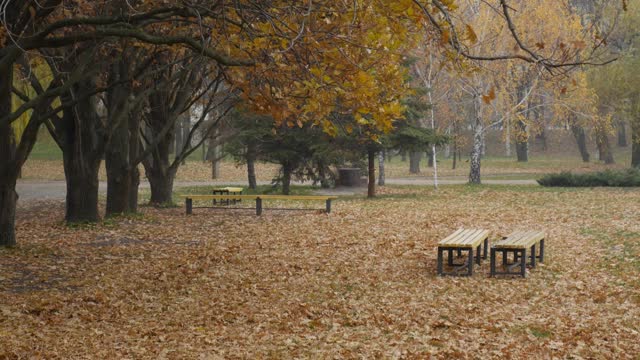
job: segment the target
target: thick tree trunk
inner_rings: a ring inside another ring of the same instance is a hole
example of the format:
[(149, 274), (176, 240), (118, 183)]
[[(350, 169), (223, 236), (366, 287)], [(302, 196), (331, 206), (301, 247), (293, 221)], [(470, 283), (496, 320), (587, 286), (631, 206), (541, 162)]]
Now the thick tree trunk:
[[(68, 223), (83, 222), (95, 222), (99, 220), (98, 200), (99, 186), (99, 169), (104, 153), (105, 139), (104, 128), (97, 112), (97, 101), (94, 97), (79, 101), (74, 107), (63, 110), (62, 119), (56, 123), (54, 136), (58, 138), (63, 155), (63, 164), (67, 188), (65, 218)], [(94, 80), (90, 79), (76, 85), (74, 93), (85, 93), (94, 91), (95, 85)], [(74, 94), (70, 91), (61, 97), (63, 102), (73, 102)]]
[(518, 162), (528, 162), (529, 148), (529, 136), (527, 127), (526, 123), (519, 120), (516, 124), (517, 131), (516, 138), (516, 153)]
[[(133, 168), (130, 157), (131, 152), (130, 121), (135, 121), (129, 114), (130, 108), (129, 97), (131, 93), (129, 88), (123, 84), (112, 88), (107, 92), (108, 114), (108, 121), (113, 127), (113, 132), (107, 145), (105, 156), (105, 162), (107, 173), (107, 194), (106, 215), (110, 216), (132, 212), (135, 209), (130, 209), (131, 186), (134, 182), (131, 177), (133, 176)], [(112, 65), (110, 72), (110, 80), (114, 82), (127, 77), (127, 64), (124, 60)]]
[(579, 150), (580, 154), (582, 158), (583, 162), (590, 162), (590, 155), (587, 147), (586, 138), (586, 133), (583, 127), (574, 123), (570, 125), (571, 131), (573, 135)]
[(370, 198), (375, 197), (376, 193), (376, 189), (375, 162), (375, 150), (369, 148), (368, 153), (368, 197)]
[(618, 121), (617, 122), (617, 146), (620, 147), (626, 147), (628, 146), (627, 137), (626, 125), (624, 121), (620, 120)]
[(327, 174), (330, 170), (329, 169), (322, 160), (318, 160), (316, 163), (318, 174), (320, 181), (321, 188), (325, 189), (330, 188), (330, 182)]
[(99, 220), (98, 200), (99, 188), (99, 177), (100, 157), (97, 160), (86, 157), (82, 157), (81, 153), (69, 149), (63, 152), (63, 162), (67, 189), (65, 219), (68, 223), (85, 222), (95, 222)]
[[(16, 242), (15, 231), (15, 215), (18, 195), (15, 190), (17, 179), (15, 168), (16, 142), (14, 132), (10, 124), (3, 122), (0, 125), (0, 246), (15, 246)], [(2, 75), (3, 79), (0, 82), (0, 117), (3, 117), (11, 113), (11, 97), (12, 71), (7, 71), (7, 73)]]
[(632, 136), (632, 141), (631, 145), (632, 147), (632, 151), (631, 166), (636, 168), (640, 168), (640, 119), (635, 120), (637, 121), (632, 122), (631, 126)]
[(292, 167), (288, 165), (283, 165), (282, 193), (284, 195), (289, 195), (290, 193), (290, 188), (292, 173)]
[[(15, 218), (18, 195), (15, 190), (17, 177), (12, 177), (7, 174), (0, 177), (0, 247), (8, 247), (16, 245), (15, 224)], [(4, 171), (6, 170), (0, 167), (0, 171)]]
[(150, 204), (156, 206), (161, 206), (171, 204), (173, 203), (172, 197), (174, 180), (176, 172), (171, 170), (166, 173), (152, 172), (147, 172), (147, 176), (150, 184), (151, 192)]
[(380, 186), (384, 186), (385, 184), (385, 151), (380, 151), (378, 155), (378, 167), (379, 167), (378, 184)]
[(421, 160), (422, 156), (422, 152), (412, 152), (409, 157), (410, 166), (409, 170), (411, 174), (418, 174), (421, 172), (420, 165)]

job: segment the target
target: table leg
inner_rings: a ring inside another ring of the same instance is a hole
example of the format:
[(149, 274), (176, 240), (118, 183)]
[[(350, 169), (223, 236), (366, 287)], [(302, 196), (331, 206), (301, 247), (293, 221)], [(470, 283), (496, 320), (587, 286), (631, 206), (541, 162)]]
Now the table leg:
[(521, 250), (522, 254), (521, 255), (521, 273), (522, 277), (526, 277), (526, 254), (527, 250), (526, 248)]
[(496, 249), (494, 248), (493, 247), (490, 251), (490, 277), (494, 277), (496, 272)]

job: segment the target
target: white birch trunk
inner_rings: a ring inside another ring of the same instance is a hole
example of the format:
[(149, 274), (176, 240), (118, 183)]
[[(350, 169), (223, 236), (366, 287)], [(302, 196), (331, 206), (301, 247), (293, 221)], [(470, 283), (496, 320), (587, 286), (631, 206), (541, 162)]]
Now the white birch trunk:
[(475, 123), (473, 129), (474, 133), (473, 138), (473, 146), (471, 152), (469, 182), (471, 184), (481, 184), (481, 155), (483, 139), (484, 127), (481, 117), (480, 108), (480, 96), (476, 96), (474, 100), (475, 115), (476, 115)]

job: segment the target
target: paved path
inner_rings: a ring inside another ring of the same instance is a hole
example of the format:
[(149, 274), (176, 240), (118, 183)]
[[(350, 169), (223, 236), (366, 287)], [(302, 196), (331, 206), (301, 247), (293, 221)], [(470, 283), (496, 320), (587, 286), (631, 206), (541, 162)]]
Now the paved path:
[[(66, 193), (66, 183), (63, 181), (44, 181), (24, 180), (17, 183), (17, 191), (20, 197), (20, 201), (45, 200), (64, 200)], [(406, 178), (386, 179), (386, 183), (390, 185), (410, 185), (433, 186), (433, 179), (423, 178)], [(237, 185), (242, 186), (246, 186), (246, 182), (239, 182), (201, 181), (197, 182), (175, 181), (174, 188), (193, 186)], [(484, 180), (483, 184), (504, 185), (536, 185), (535, 180)], [(460, 184), (464, 184), (468, 181), (463, 178), (444, 178), (439, 180), (439, 184), (445, 185)], [(344, 188), (344, 190), (338, 189), (337, 192), (348, 193), (355, 193), (366, 192), (366, 188), (358, 189)], [(103, 194), (106, 194), (106, 182), (100, 182), (99, 192)], [(149, 188), (149, 183), (146, 181), (141, 181), (140, 188)], [(265, 181), (257, 183), (260, 185), (269, 185), (271, 182)]]

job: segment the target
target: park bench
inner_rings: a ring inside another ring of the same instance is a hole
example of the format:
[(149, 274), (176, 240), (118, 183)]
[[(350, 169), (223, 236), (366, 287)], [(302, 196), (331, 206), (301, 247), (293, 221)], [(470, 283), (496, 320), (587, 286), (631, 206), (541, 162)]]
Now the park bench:
[[(325, 201), (325, 208), (323, 209), (326, 213), (330, 213), (332, 200), (337, 199), (337, 196), (312, 195), (242, 195), (229, 194), (225, 195), (181, 195), (185, 200), (186, 214), (193, 214), (193, 200), (216, 200), (223, 201), (237, 199), (235, 200), (240, 200), (244, 199), (249, 200), (254, 200), (256, 205), (255, 208), (257, 216), (261, 215), (264, 209), (263, 202), (267, 200), (283, 200), (290, 201), (294, 200), (301, 201)], [(297, 208), (269, 208), (272, 210), (317, 210), (319, 209)], [(200, 206), (196, 208), (221, 208), (217, 206)], [(234, 208), (224, 207), (228, 209), (247, 209), (246, 207)]]
[[(530, 250), (529, 258), (531, 260), (529, 264), (532, 268), (536, 268), (536, 260), (544, 262), (545, 233), (541, 231), (517, 231), (510, 234), (494, 244), (491, 249), (490, 262), (490, 276), (501, 275), (519, 275), (526, 278), (527, 255), (527, 251)], [(500, 272), (496, 271), (496, 253), (501, 251), (502, 257), (502, 263), (504, 270)], [(509, 252), (513, 254), (513, 263), (508, 261)], [(538, 247), (539, 254), (536, 253)], [(513, 271), (514, 267), (518, 270)]]
[[(474, 259), (474, 251), (476, 252), (475, 263), (480, 264), (482, 258), (486, 259), (487, 255), (489, 231), (480, 229), (459, 229), (438, 243), (437, 273), (442, 276), (447, 275), (456, 275), (462, 270), (466, 269), (468, 271), (463, 275), (471, 276), (473, 273)], [(446, 250), (448, 253), (448, 258), (447, 265), (455, 268), (450, 272), (444, 272), (443, 265), (443, 255)], [(461, 264), (454, 263), (454, 250), (459, 258), (463, 257), (462, 251), (467, 251), (466, 260)]]
[[(242, 195), (243, 191), (243, 187), (223, 187), (221, 188), (216, 188), (212, 189), (212, 195)], [(235, 204), (238, 202), (242, 202), (240, 198), (230, 198), (225, 201), (225, 205)], [(214, 206), (218, 204), (218, 200), (213, 198), (212, 203)]]

